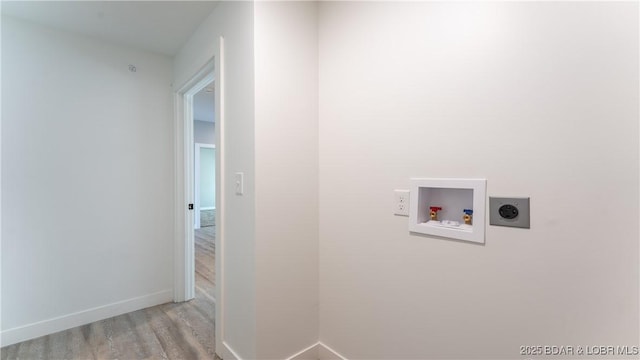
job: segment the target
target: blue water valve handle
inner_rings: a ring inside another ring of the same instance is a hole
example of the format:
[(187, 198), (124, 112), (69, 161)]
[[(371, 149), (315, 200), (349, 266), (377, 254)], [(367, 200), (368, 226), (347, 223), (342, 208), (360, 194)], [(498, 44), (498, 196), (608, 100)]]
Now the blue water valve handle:
[(463, 212), (468, 215), (472, 215), (473, 214), (473, 210), (471, 209), (464, 209)]

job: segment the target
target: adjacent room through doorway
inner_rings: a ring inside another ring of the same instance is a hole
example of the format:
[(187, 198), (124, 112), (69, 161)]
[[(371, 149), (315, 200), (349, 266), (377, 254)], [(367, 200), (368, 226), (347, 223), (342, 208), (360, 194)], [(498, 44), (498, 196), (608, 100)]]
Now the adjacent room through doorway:
[(215, 101), (214, 86), (213, 81), (193, 96), (193, 113), (194, 161), (194, 203), (195, 207), (194, 226), (195, 284), (196, 296), (200, 293), (210, 301), (214, 301), (215, 271), (215, 242), (216, 210), (215, 206), (216, 194), (215, 178), (216, 174), (215, 149)]

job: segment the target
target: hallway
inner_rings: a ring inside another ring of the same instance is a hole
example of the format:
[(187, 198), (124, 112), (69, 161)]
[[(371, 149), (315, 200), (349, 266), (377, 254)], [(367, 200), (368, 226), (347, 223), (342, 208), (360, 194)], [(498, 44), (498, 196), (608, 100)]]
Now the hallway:
[(129, 313), (9, 346), (0, 349), (0, 359), (6, 359), (215, 359), (215, 325), (214, 280), (215, 276), (214, 249), (215, 227), (205, 227), (195, 231), (196, 279), (195, 299), (181, 303), (169, 303)]

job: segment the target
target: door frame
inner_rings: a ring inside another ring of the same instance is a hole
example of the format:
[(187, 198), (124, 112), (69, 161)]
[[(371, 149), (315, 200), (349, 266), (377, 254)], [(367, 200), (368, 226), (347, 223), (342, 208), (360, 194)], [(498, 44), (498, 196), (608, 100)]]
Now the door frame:
[(224, 331), (225, 256), (225, 231), (226, 187), (225, 138), (226, 110), (225, 97), (226, 93), (225, 70), (225, 36), (219, 36), (213, 53), (200, 70), (196, 71), (184, 85), (176, 84), (174, 95), (174, 257), (174, 302), (187, 301), (188, 290), (194, 291), (194, 283), (189, 283), (189, 275), (194, 274), (193, 229), (193, 212), (187, 209), (189, 194), (188, 187), (193, 185), (193, 172), (186, 171), (186, 165), (193, 162), (193, 151), (193, 124), (191, 110), (185, 105), (186, 93), (205, 77), (213, 74), (215, 98), (216, 140), (216, 202), (215, 257), (215, 348), (218, 355), (225, 354)]
[(174, 265), (174, 301), (178, 302), (190, 300), (195, 297), (195, 266), (194, 243), (194, 216), (195, 210), (187, 207), (194, 204), (194, 138), (193, 99), (196, 93), (203, 89), (214, 81), (215, 75), (214, 62), (210, 61), (176, 92), (176, 114), (177, 122), (176, 127), (177, 145), (176, 164), (182, 165), (177, 168), (176, 175), (180, 178), (176, 180), (177, 210), (177, 219)]
[[(194, 229), (199, 229), (201, 221), (200, 200), (200, 184), (199, 180), (200, 176), (200, 150), (203, 148), (216, 149), (216, 145), (201, 143), (195, 143), (194, 158), (194, 220)], [(217, 164), (214, 164), (214, 173), (217, 173)], [(215, 210), (215, 202), (214, 204), (214, 212)]]

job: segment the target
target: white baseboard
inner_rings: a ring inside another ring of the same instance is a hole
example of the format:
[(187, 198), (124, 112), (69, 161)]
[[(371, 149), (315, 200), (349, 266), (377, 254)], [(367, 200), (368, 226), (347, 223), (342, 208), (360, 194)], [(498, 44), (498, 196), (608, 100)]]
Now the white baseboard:
[(312, 345), (287, 358), (286, 360), (317, 360), (319, 359), (318, 352), (319, 343), (316, 343)]
[(316, 343), (302, 350), (288, 358), (285, 360), (348, 360), (342, 356), (334, 350), (329, 347), (321, 342)]
[[(285, 359), (288, 360), (348, 360), (342, 356), (332, 349), (321, 342), (318, 342), (302, 350)], [(243, 360), (227, 343), (223, 341), (223, 348), (221, 352), (220, 357), (225, 360)]]
[(225, 360), (242, 360), (242, 359), (227, 343), (223, 341), (223, 347), (222, 354), (221, 358)]
[(0, 346), (2, 347), (54, 333), (105, 319), (127, 313), (149, 307), (173, 301), (173, 289), (171, 289), (117, 302), (70, 314), (22, 326), (5, 330), (0, 332)]
[(328, 346), (321, 342), (319, 342), (319, 347), (318, 352), (319, 360), (347, 360), (347, 358), (343, 356)]

